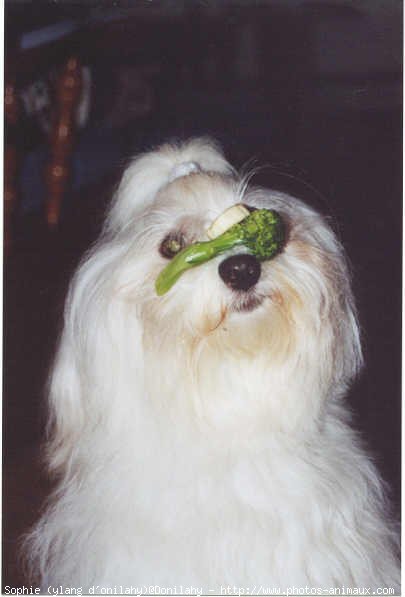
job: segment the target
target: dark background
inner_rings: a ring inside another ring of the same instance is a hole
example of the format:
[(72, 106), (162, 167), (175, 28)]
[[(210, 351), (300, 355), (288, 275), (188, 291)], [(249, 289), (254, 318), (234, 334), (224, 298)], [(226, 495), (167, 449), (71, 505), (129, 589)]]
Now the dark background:
[[(402, 3), (396, 0), (248, 1), (84, 2), (11, 2), (5, 5), (6, 59), (16, 74), (22, 109), (15, 137), (19, 152), (19, 199), (13, 223), (13, 245), (4, 262), (3, 534), (3, 585), (21, 586), (24, 577), (16, 555), (17, 538), (35, 518), (48, 484), (38, 464), (38, 447), (44, 434), (44, 384), (56, 341), (67, 283), (82, 253), (97, 235), (108, 200), (128, 157), (169, 138), (209, 133), (221, 142), (228, 158), (239, 168), (254, 157), (254, 165), (265, 165), (253, 181), (298, 195), (326, 215), (345, 246), (352, 265), (354, 289), (359, 310), (366, 366), (348, 398), (358, 426), (362, 431), (390, 488), (395, 511), (399, 513), (400, 495), (402, 153)], [(44, 189), (42, 170), (48, 158), (48, 142), (38, 115), (27, 112), (23, 102), (24, 92), (41, 77), (52, 87), (52, 74), (69, 55), (77, 55), (91, 74), (89, 117), (76, 136), (70, 185), (64, 200), (60, 229), (50, 232), (43, 221)], [(70, 31), (52, 42), (43, 41), (43, 30), (68, 22)]]

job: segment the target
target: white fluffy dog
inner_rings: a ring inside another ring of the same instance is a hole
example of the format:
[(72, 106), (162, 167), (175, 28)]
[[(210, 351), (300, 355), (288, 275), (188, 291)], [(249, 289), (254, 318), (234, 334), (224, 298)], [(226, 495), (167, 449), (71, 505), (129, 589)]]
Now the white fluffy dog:
[[(134, 160), (123, 176), (101, 237), (83, 261), (72, 282), (66, 305), (64, 328), (50, 383), (50, 439), (47, 451), (49, 466), (59, 482), (42, 518), (28, 539), (31, 563), (43, 586), (79, 587), (84, 591), (98, 592), (130, 590), (166, 592), (190, 589), (205, 593), (284, 591), (341, 587), (399, 588), (396, 529), (389, 518), (381, 479), (350, 425), (344, 395), (362, 363), (358, 324), (343, 250), (323, 218), (297, 199), (278, 192), (253, 187), (236, 174), (213, 142), (196, 138), (184, 144), (163, 146)], [(219, 274), (219, 265), (231, 255), (246, 255), (246, 249), (235, 249), (185, 273), (165, 296), (156, 296), (155, 279), (168, 262), (167, 240), (175, 238), (180, 247), (205, 238), (207, 228), (227, 207), (240, 203), (277, 210), (289, 231), (283, 250), (273, 259), (262, 263), (257, 277), (245, 288)]]

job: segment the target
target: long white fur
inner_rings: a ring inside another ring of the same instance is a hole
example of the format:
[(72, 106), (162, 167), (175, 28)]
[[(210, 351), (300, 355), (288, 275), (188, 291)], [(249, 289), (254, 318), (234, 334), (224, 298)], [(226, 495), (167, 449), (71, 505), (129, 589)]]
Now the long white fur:
[[(240, 588), (337, 587), (399, 587), (398, 545), (395, 525), (389, 519), (382, 481), (351, 425), (344, 395), (362, 363), (358, 326), (344, 252), (324, 219), (297, 199), (264, 189), (252, 188), (239, 179), (216, 145), (204, 138), (183, 144), (166, 145), (133, 161), (124, 175), (99, 241), (84, 259), (72, 282), (66, 303), (64, 327), (50, 381), (49, 400), (50, 417), (47, 462), (58, 483), (43, 515), (25, 543), (31, 569), (42, 586), (89, 587), (146, 586), (192, 586), (216, 593), (229, 584)], [(254, 291), (263, 303), (250, 312), (241, 310), (241, 298), (227, 288), (217, 273), (221, 256), (186, 273), (164, 297), (156, 296), (153, 281), (167, 262), (159, 253), (159, 245), (168, 232), (182, 229), (189, 242), (204, 238), (208, 225), (229, 206), (239, 202), (278, 210), (289, 225), (288, 241), (282, 253), (262, 266), (262, 275)]]

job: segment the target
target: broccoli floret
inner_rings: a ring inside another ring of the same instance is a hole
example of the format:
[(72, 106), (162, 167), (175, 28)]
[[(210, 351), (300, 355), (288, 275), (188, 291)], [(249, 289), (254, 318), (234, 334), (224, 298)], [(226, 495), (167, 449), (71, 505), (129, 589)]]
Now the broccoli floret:
[(228, 235), (239, 240), (234, 244), (244, 244), (250, 251), (254, 255), (260, 260), (264, 260), (271, 259), (280, 249), (284, 240), (284, 227), (281, 219), (278, 213), (272, 210), (261, 209), (254, 211), (241, 222), (233, 226), (220, 237)]
[(283, 221), (277, 212), (272, 210), (260, 209), (252, 212), (244, 219), (227, 230), (222, 234), (210, 241), (198, 242), (191, 245), (180, 251), (162, 271), (157, 278), (155, 286), (158, 295), (163, 295), (169, 290), (186, 270), (201, 264), (238, 245), (244, 245), (258, 260), (268, 260), (275, 256), (280, 250), (284, 242), (285, 233)]

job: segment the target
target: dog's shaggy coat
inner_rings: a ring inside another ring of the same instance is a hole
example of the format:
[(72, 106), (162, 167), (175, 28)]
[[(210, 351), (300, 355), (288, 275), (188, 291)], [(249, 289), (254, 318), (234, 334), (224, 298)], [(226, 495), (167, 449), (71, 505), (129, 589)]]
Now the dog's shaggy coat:
[[(192, 586), (219, 594), (226, 585), (244, 589), (304, 587), (399, 587), (396, 529), (388, 516), (382, 481), (351, 425), (344, 397), (362, 362), (357, 320), (344, 252), (325, 220), (301, 201), (281, 193), (252, 187), (235, 173), (214, 143), (202, 138), (182, 144), (165, 145), (136, 159), (125, 172), (99, 241), (84, 259), (73, 280), (67, 298), (63, 333), (50, 380), (48, 463), (59, 482), (44, 514), (26, 542), (31, 566), (45, 588), (50, 585), (88, 588)], [(187, 272), (165, 296), (157, 297), (153, 282), (167, 262), (158, 249), (168, 233), (180, 234), (188, 243), (206, 239), (205, 231), (216, 216), (235, 203), (278, 210), (287, 225), (288, 235), (283, 251), (272, 260), (262, 263), (261, 277), (253, 289), (243, 293), (231, 290), (217, 274), (223, 255)]]

